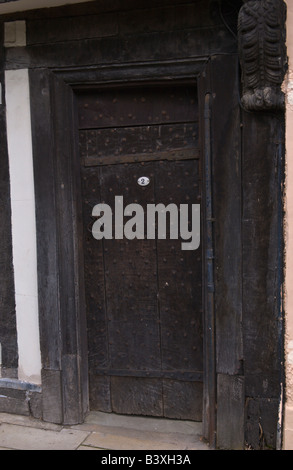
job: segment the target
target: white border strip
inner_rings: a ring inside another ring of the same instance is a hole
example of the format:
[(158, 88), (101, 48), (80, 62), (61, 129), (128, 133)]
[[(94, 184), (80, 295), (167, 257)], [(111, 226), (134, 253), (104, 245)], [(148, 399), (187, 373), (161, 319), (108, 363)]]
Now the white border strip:
[(37, 384), (41, 382), (40, 376), (41, 366), (38, 312), (37, 256), (36, 251), (36, 237), (35, 204), (32, 146), (29, 83), (29, 77), (27, 69), (5, 71), (5, 77), (7, 119), (7, 134), (9, 161), (11, 197), (13, 258), (15, 287), (16, 314), (19, 362), (18, 367), (18, 379)]

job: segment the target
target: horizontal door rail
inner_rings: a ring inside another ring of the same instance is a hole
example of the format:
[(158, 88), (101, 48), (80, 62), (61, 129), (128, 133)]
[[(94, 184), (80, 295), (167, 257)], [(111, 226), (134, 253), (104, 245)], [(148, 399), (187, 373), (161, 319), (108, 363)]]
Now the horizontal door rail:
[(113, 155), (105, 157), (100, 157), (95, 155), (91, 156), (87, 156), (83, 158), (83, 165), (86, 167), (109, 165), (121, 164), (126, 163), (136, 163), (154, 161), (166, 160), (171, 161), (200, 159), (200, 153), (198, 148), (194, 148), (192, 149), (180, 149), (168, 151), (152, 153), (133, 154), (127, 155)]

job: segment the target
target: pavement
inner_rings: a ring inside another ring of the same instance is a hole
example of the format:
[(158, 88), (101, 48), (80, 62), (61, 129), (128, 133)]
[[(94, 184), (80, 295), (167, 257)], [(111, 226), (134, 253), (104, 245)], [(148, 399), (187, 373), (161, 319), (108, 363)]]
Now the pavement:
[(173, 450), (177, 451), (202, 450), (211, 450), (201, 437), (201, 423), (195, 422), (132, 416), (125, 416), (96, 412), (89, 412), (83, 424), (71, 426), (56, 425), (26, 416), (0, 413), (0, 450), (113, 450), (117, 451), (132, 450)]
[[(42, 421), (31, 417), (4, 413), (0, 413), (0, 450), (75, 450), (144, 451), (170, 450), (177, 451), (211, 450), (201, 437), (202, 424), (196, 422), (132, 416), (126, 416), (97, 412), (89, 412), (83, 424), (71, 426), (58, 425)], [(293, 450), (293, 406), (286, 406), (283, 450)]]

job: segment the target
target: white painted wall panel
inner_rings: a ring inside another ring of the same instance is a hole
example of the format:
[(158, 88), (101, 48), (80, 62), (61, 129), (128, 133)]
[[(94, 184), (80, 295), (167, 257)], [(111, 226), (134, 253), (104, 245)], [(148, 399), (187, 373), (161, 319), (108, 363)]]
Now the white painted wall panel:
[(35, 383), (40, 383), (40, 374), (41, 366), (38, 316), (38, 295), (36, 239), (35, 203), (32, 146), (29, 83), (28, 69), (5, 71), (6, 104), (7, 110), (7, 132), (10, 176), (11, 196), (12, 223), (13, 260), (14, 270), (16, 307), (17, 331), (19, 356), (19, 379)]

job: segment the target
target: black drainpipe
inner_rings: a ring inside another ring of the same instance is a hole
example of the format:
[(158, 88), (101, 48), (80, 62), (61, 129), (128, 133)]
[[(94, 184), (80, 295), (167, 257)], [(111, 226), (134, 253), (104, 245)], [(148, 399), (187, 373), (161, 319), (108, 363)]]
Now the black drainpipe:
[(207, 425), (207, 433), (206, 437), (213, 448), (216, 448), (216, 382), (215, 359), (215, 325), (214, 302), (214, 251), (213, 222), (214, 224), (213, 213), (212, 179), (211, 124), (211, 93), (205, 94), (204, 121), (204, 181), (205, 205), (204, 209), (205, 213), (204, 221), (205, 239), (205, 317), (205, 326), (204, 330), (205, 338), (205, 397), (206, 402), (204, 407), (206, 415)]

